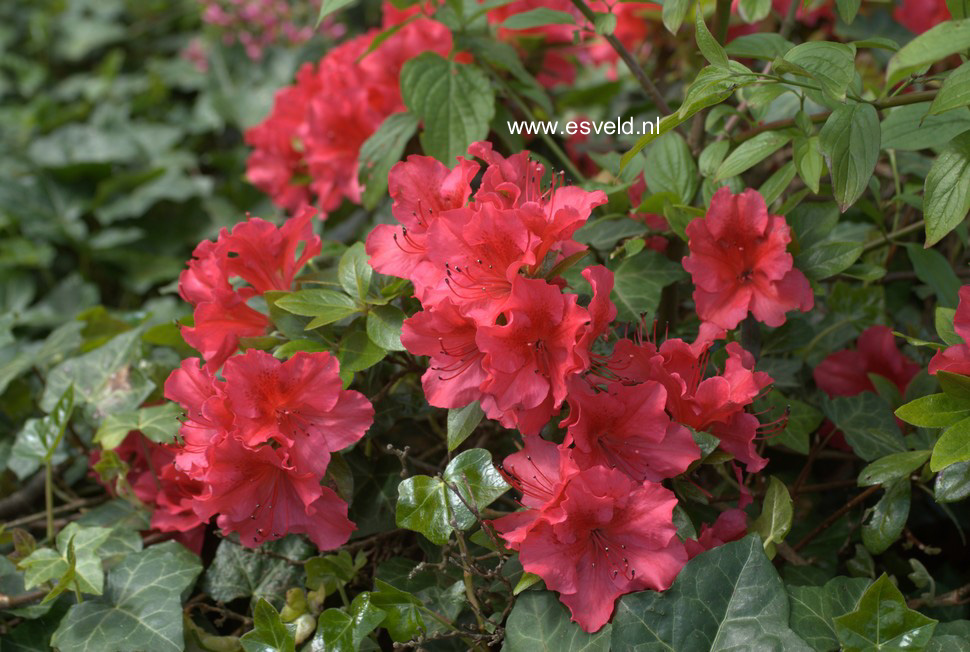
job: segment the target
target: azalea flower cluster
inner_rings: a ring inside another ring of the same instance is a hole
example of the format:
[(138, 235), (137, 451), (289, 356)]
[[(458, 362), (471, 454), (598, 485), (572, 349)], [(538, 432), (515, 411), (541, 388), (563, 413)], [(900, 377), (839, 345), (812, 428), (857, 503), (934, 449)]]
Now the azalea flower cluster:
[(333, 453), (357, 442), (373, 422), (374, 409), (361, 393), (342, 389), (337, 360), (328, 353), (298, 353), (283, 363), (264, 351), (252, 350), (226, 361), (221, 380), (199, 364), (197, 357), (184, 360), (165, 383), (165, 396), (186, 410), (180, 433), (183, 442), (173, 449), (171, 472), (194, 484), (188, 504), (199, 523), (207, 522), (214, 516), (224, 535), (237, 532), (241, 544), (251, 547), (294, 533), (304, 533), (321, 549), (332, 549), (346, 542), (355, 526), (347, 517), (347, 503), (322, 482)]
[[(487, 416), (524, 434), (524, 449), (506, 459), (501, 471), (522, 496), (523, 510), (495, 520), (494, 527), (520, 556), (524, 569), (540, 576), (556, 591), (583, 628), (594, 632), (610, 618), (616, 598), (632, 590), (667, 588), (690, 556), (743, 535), (747, 525), (740, 509), (730, 510), (686, 543), (678, 537), (672, 514), (678, 499), (659, 483), (683, 473), (702, 456), (691, 429), (710, 433), (751, 472), (767, 464), (755, 449), (755, 438), (765, 428), (746, 409), (773, 380), (754, 368), (754, 358), (735, 342), (726, 344), (723, 372), (709, 374), (712, 334), (693, 343), (671, 338), (659, 345), (642, 337), (618, 339), (608, 355), (600, 350), (617, 311), (610, 298), (613, 274), (599, 265), (582, 271), (593, 297), (584, 308), (556, 272), (582, 254), (583, 247), (570, 237), (605, 196), (563, 184), (555, 174), (550, 189), (539, 186), (545, 170), (524, 151), (505, 159), (484, 141), (470, 146), (469, 153), (487, 164), (476, 190), (471, 189), (480, 164), (460, 158), (452, 169), (429, 157), (412, 156), (392, 169), (388, 179), (396, 225), (379, 225), (366, 240), (371, 265), (379, 272), (409, 279), (424, 309), (403, 322), (402, 341), (410, 352), (431, 358), (422, 382), (430, 404), (455, 409), (478, 401)], [(793, 273), (784, 218), (770, 216), (756, 191), (737, 196), (719, 192), (707, 217), (690, 224), (692, 267), (720, 285), (707, 290), (745, 315), (751, 305), (776, 321), (795, 305), (777, 289)], [(538, 435), (565, 403), (569, 407), (561, 445)], [(753, 269), (746, 275), (725, 269), (734, 258)], [(719, 332), (738, 324), (714, 326)]]
[[(310, 39), (315, 31), (310, 25), (317, 15), (322, 0), (311, 0), (307, 3), (284, 0), (200, 0), (203, 21), (218, 30), (227, 45), (238, 43), (243, 46), (248, 57), (254, 61), (261, 59), (267, 46), (278, 44), (300, 45)], [(341, 31), (330, 18), (321, 25), (321, 29), (336, 37)]]
[(405, 110), (399, 86), (400, 71), (405, 62), (423, 52), (435, 52), (445, 56), (452, 48), (451, 33), (443, 24), (423, 18), (412, 19), (418, 8), (400, 12), (387, 2), (384, 7), (384, 29), (401, 26), (371, 51), (375, 38), (382, 30), (372, 30), (353, 38), (330, 50), (318, 64), (304, 64), (297, 73), (296, 83), (277, 92), (271, 112), (264, 121), (246, 132), (245, 139), (253, 148), (247, 163), (247, 176), (250, 182), (268, 194), (277, 205), (292, 211), (316, 199), (323, 211), (334, 210), (344, 198), (358, 203), (362, 189), (358, 181), (358, 157), (361, 146), (389, 115)]
[[(305, 533), (323, 550), (345, 543), (355, 526), (347, 519), (347, 505), (333, 490), (322, 485), (332, 454), (358, 441), (372, 425), (374, 408), (359, 392), (343, 390), (337, 360), (328, 353), (298, 353), (283, 363), (264, 351), (252, 349), (235, 356), (242, 338), (264, 335), (271, 323), (268, 317), (246, 303), (268, 292), (290, 290), (297, 272), (321, 250), (321, 241), (312, 231), (313, 209), (305, 208), (279, 228), (257, 217), (222, 231), (216, 241), (202, 241), (180, 277), (179, 294), (194, 306), (194, 325), (181, 327), (184, 340), (203, 354), (203, 359), (189, 357), (166, 380), (165, 397), (179, 404), (185, 411), (178, 445), (153, 446), (143, 457), (154, 470), (155, 493), (145, 486), (141, 498), (156, 507), (152, 525), (162, 531), (186, 532), (216, 517), (223, 534), (238, 532), (242, 544), (252, 546), (293, 533)], [(132, 483), (138, 495), (142, 475)]]
[(959, 291), (959, 302), (955, 313), (953, 325), (955, 334), (964, 342), (953, 345), (936, 353), (929, 364), (929, 373), (934, 375), (941, 371), (964, 375), (970, 375), (970, 285), (964, 285)]
[(241, 338), (264, 336), (271, 323), (268, 316), (249, 305), (249, 301), (270, 291), (290, 291), (296, 273), (312, 258), (321, 252), (322, 244), (320, 238), (313, 234), (312, 221), (315, 210), (305, 207), (280, 228), (264, 220), (253, 217), (229, 230), (224, 228), (215, 242), (205, 240), (197, 246), (187, 268), (180, 274), (179, 291), (182, 298), (193, 306), (194, 325), (181, 327), (182, 338), (200, 353), (210, 368), (215, 371), (239, 348)]

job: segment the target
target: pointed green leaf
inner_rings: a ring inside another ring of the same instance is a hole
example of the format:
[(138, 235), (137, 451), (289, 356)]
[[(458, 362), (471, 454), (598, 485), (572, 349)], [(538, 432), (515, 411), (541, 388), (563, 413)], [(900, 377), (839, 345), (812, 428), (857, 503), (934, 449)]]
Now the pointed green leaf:
[(827, 119), (819, 134), (820, 143), (832, 180), (836, 200), (843, 213), (860, 197), (867, 187), (877, 162), (880, 149), (880, 126), (877, 111), (871, 104), (850, 103), (839, 106)]
[(869, 652), (875, 650), (921, 650), (926, 646), (933, 634), (937, 621), (926, 617), (916, 611), (909, 609), (900, 591), (892, 583), (887, 575), (883, 575), (869, 587), (860, 599), (856, 609), (846, 615), (835, 618), (835, 628), (845, 652)]

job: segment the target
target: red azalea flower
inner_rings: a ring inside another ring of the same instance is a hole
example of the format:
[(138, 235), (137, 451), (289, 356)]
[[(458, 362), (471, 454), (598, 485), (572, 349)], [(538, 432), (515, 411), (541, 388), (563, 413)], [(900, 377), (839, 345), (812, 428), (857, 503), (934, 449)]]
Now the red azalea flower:
[(183, 442), (175, 454), (174, 465), (179, 469), (190, 473), (204, 468), (206, 464), (206, 451), (213, 441), (223, 437), (232, 426), (233, 416), (227, 409), (224, 390), (225, 382), (215, 378), (207, 367), (199, 367), (199, 358), (189, 358), (182, 361), (181, 365), (170, 374), (164, 385), (164, 397), (177, 403), (186, 411), (179, 432)]
[(558, 591), (562, 602), (570, 609), (573, 618), (585, 631), (592, 632), (601, 628), (610, 618), (616, 599), (623, 594), (644, 589), (662, 590), (668, 588), (687, 560), (686, 547), (677, 537), (671, 514), (678, 501), (673, 493), (658, 484), (635, 482), (622, 472), (602, 467), (594, 467), (571, 476), (565, 484), (555, 518), (539, 517), (519, 546), (520, 558), (524, 569), (543, 578), (550, 589)]
[(894, 19), (913, 33), (920, 34), (943, 22), (950, 20), (951, 16), (945, 0), (902, 0), (900, 6), (896, 7), (893, 12)]
[(287, 449), (290, 464), (299, 471), (321, 476), (325, 473), (331, 454), (360, 440), (373, 422), (374, 410), (369, 401), (359, 392), (342, 389), (337, 360), (330, 353), (312, 353), (298, 352), (284, 363), (264, 351), (249, 350), (245, 354), (231, 358), (224, 367), (225, 391), (229, 406), (236, 419), (237, 436), (248, 446), (254, 446), (271, 440)]
[(918, 373), (920, 366), (902, 354), (896, 345), (892, 329), (878, 324), (867, 329), (859, 336), (856, 349), (837, 351), (828, 356), (817, 365), (813, 372), (816, 385), (830, 397), (841, 396), (853, 396), (866, 391), (877, 392), (868, 375), (873, 372), (891, 381), (903, 394), (912, 378)]
[(694, 298), (699, 318), (725, 329), (734, 329), (751, 312), (759, 321), (776, 328), (785, 322), (785, 313), (791, 310), (808, 311), (815, 303), (809, 282), (800, 271), (793, 268), (793, 258), (786, 250), (791, 234), (783, 216), (769, 215), (763, 197), (752, 188), (734, 196), (728, 187), (723, 187), (714, 195), (707, 216), (693, 220), (687, 227), (690, 255), (683, 259), (684, 268), (689, 272), (695, 285)]
[(747, 524), (745, 512), (741, 509), (729, 509), (719, 515), (713, 525), (702, 524), (699, 536), (695, 539), (687, 539), (685, 542), (688, 558), (692, 559), (701, 553), (727, 543), (741, 539), (747, 534)]
[(604, 391), (597, 391), (584, 380), (575, 377), (570, 383), (568, 400), (570, 408), (569, 417), (559, 425), (568, 428), (566, 443), (573, 443), (572, 455), (579, 467), (584, 469), (599, 465), (620, 470), (639, 483), (645, 480), (657, 482), (684, 472), (692, 462), (700, 457), (700, 451), (687, 428), (670, 420), (664, 409), (668, 395), (663, 386), (653, 381), (633, 385), (611, 382)]
[(305, 205), (296, 215), (286, 220), (280, 228), (262, 219), (253, 217), (233, 227), (232, 231), (223, 229), (219, 237), (225, 259), (225, 267), (230, 276), (236, 276), (246, 281), (260, 294), (272, 291), (290, 291), (296, 273), (311, 259), (319, 254), (322, 248), (321, 238), (313, 234), (312, 219), (317, 211)]
[(210, 368), (217, 369), (239, 348), (239, 339), (246, 337), (257, 337), (265, 335), (271, 323), (267, 316), (249, 307), (246, 303), (245, 294), (229, 292), (221, 294), (218, 300), (198, 304), (193, 312), (194, 326), (180, 326), (181, 334), (186, 343), (199, 352)]
[(579, 470), (572, 457), (565, 449), (537, 436), (526, 436), (523, 450), (508, 456), (498, 468), (510, 485), (522, 494), (521, 503), (527, 509), (509, 514), (495, 520), (491, 523), (511, 548), (517, 550), (529, 531), (541, 516), (554, 520), (566, 481)]
[[(503, 313), (506, 317), (506, 323), (479, 327), (476, 337), (478, 348), (486, 354), (481, 364), (489, 375), (481, 388), (492, 400), (482, 405), (491, 418), (500, 418), (505, 425), (516, 423), (525, 434), (536, 434), (566, 397), (566, 378), (584, 367), (583, 357), (577, 354), (577, 343), (583, 335), (590, 318), (589, 313), (577, 304), (577, 295), (562, 295), (559, 288), (544, 281), (519, 276), (514, 279), (512, 290)], [(521, 420), (527, 416), (529, 424), (525, 425)], [(528, 412), (538, 407), (539, 414)]]
[(449, 299), (445, 299), (403, 321), (401, 340), (406, 349), (413, 354), (431, 356), (430, 366), (421, 379), (428, 402), (435, 407), (452, 408), (463, 407), (481, 398), (482, 393), (480, 387), (488, 376), (481, 363), (484, 353), (480, 351), (475, 338), (478, 326), (474, 320), (461, 314), (455, 304)]
[(300, 472), (291, 462), (285, 451), (268, 445), (251, 448), (234, 436), (221, 439), (209, 448), (207, 469), (204, 476), (205, 492), (194, 501), (194, 510), (205, 521), (218, 514), (217, 523), (224, 535), (237, 531), (243, 545), (250, 547), (294, 533), (304, 533), (322, 550), (334, 549), (346, 542), (355, 527), (347, 518), (347, 504), (328, 488), (321, 486), (319, 474)]
[(763, 468), (767, 461), (756, 454), (754, 443), (759, 421), (743, 411), (772, 380), (766, 373), (754, 371), (754, 358), (734, 342), (727, 344), (728, 357), (723, 374), (707, 375), (708, 358), (707, 347), (694, 347), (679, 339), (671, 339), (664, 342), (659, 349), (651, 342), (635, 343), (625, 338), (617, 342), (606, 367), (624, 383), (656, 381), (666, 387), (666, 408), (674, 420), (697, 430), (707, 431), (722, 439), (721, 446), (747, 465), (749, 472)]
[(961, 287), (959, 291), (959, 301), (955, 316), (953, 325), (955, 333), (964, 340), (963, 344), (954, 345), (936, 353), (929, 364), (929, 373), (934, 375), (939, 371), (943, 371), (970, 376), (970, 285)]

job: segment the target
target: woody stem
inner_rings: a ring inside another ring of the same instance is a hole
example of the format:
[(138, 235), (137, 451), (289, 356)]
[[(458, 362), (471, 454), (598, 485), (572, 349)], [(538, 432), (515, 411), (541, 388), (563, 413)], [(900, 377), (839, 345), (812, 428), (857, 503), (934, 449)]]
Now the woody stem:
[[(638, 82), (660, 111), (666, 115), (671, 113), (671, 109), (656, 86), (649, 78), (633, 56), (619, 40), (612, 34), (604, 34), (604, 38), (622, 59)], [(573, 4), (591, 24), (595, 23), (596, 17), (591, 8), (582, 0), (570, 0)]]
[(835, 512), (828, 517), (818, 526), (804, 537), (796, 544), (792, 548), (796, 553), (802, 549), (815, 538), (829, 527), (836, 521), (852, 509), (861, 503), (881, 488), (881, 485), (874, 485), (857, 495)]

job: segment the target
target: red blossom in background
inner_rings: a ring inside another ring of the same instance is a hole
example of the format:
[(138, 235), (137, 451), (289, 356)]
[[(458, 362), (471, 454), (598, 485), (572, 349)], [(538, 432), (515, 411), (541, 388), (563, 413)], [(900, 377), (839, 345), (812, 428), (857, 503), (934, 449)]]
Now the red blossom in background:
[(966, 375), (970, 375), (970, 285), (961, 287), (959, 291), (959, 300), (954, 319), (953, 325), (956, 335), (963, 339), (963, 343), (954, 345), (936, 353), (929, 364), (929, 373), (934, 375), (940, 371), (948, 372)]
[(945, 21), (950, 20), (951, 16), (945, 0), (901, 0), (901, 4), (893, 10), (893, 18), (902, 25), (916, 34), (920, 34)]
[(693, 220), (687, 227), (690, 255), (683, 259), (684, 268), (689, 272), (695, 285), (694, 298), (699, 318), (724, 329), (734, 329), (750, 312), (758, 320), (773, 328), (785, 323), (785, 313), (794, 310), (809, 311), (814, 304), (814, 296), (808, 281), (800, 271), (794, 268), (792, 256), (786, 250), (790, 237), (790, 230), (783, 216), (769, 215), (763, 198), (757, 191), (750, 189), (734, 196), (729, 188), (723, 187), (713, 196), (707, 216)]
[(901, 353), (896, 345), (892, 330), (885, 326), (875, 325), (860, 333), (855, 350), (849, 349), (835, 352), (829, 355), (817, 365), (813, 371), (813, 375), (816, 385), (830, 397), (841, 396), (853, 396), (866, 391), (873, 392), (877, 391), (868, 374), (872, 373), (880, 375), (894, 384), (902, 395), (910, 381), (919, 371), (921, 366)]
[(441, 23), (422, 18), (403, 24), (406, 19), (419, 12), (418, 8), (400, 12), (387, 3), (384, 10), (384, 29), (404, 24), (371, 52), (366, 52), (380, 31), (375, 29), (349, 40), (328, 52), (316, 67), (306, 63), (298, 73), (295, 85), (278, 91), (272, 110), (262, 123), (246, 131), (246, 141), (253, 149), (247, 164), (247, 177), (255, 185), (269, 194), (275, 203), (291, 211), (315, 199), (324, 211), (334, 210), (344, 198), (357, 202), (362, 189), (358, 181), (358, 158), (360, 147), (392, 113), (405, 110), (399, 87), (399, 73), (405, 62), (423, 52), (435, 52), (444, 56), (451, 51), (451, 32)]

